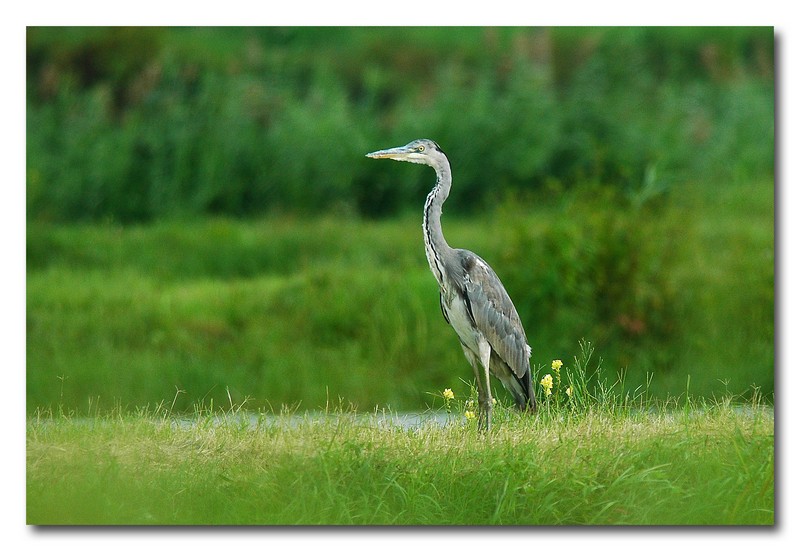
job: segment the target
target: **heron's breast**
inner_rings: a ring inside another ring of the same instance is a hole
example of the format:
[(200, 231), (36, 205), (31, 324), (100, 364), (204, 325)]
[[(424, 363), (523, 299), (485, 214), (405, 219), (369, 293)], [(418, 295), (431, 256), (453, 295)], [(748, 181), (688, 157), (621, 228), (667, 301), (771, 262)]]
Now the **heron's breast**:
[(451, 325), (458, 335), (462, 343), (479, 356), (479, 348), (478, 344), (482, 337), (473, 323), (465, 302), (457, 293), (453, 293), (450, 298), (444, 301), (444, 307)]

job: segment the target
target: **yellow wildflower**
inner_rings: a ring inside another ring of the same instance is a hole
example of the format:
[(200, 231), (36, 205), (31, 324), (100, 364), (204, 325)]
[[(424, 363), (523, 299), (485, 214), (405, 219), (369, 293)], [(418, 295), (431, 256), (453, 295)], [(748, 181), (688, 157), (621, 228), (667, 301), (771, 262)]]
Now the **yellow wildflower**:
[(545, 395), (548, 396), (552, 394), (553, 380), (552, 375), (548, 374), (541, 379), (540, 383), (542, 387), (543, 387), (545, 391)]
[(446, 388), (442, 393), (445, 400), (451, 400), (454, 398), (454, 394), (452, 390), (450, 388)]
[(557, 360), (553, 360), (551, 368), (557, 373), (559, 372), (561, 367), (563, 366), (563, 362), (559, 359), (555, 359)]
[(471, 410), (467, 410), (464, 415), (467, 420), (471, 420), (475, 418), (475, 413)]
[(567, 396), (571, 398), (572, 394), (572, 389), (570, 385), (569, 387), (567, 387), (565, 391), (567, 395)]

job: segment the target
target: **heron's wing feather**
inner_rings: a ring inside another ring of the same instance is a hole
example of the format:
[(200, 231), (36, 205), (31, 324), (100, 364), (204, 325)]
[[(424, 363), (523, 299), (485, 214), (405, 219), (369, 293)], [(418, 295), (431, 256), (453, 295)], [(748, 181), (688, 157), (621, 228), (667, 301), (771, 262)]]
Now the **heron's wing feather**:
[(522, 378), (530, 369), (529, 361), (531, 353), (520, 318), (509, 296), (498, 277), (487, 263), (472, 253), (466, 251), (461, 261), (465, 271), (465, 291), (472, 317), (478, 330), (484, 335), (495, 352), (512, 370), (517, 377)]
[(450, 320), (447, 313), (446, 309), (444, 305), (444, 298), (441, 292), (440, 293), (440, 308), (442, 312), (444, 318), (448, 324), (450, 324)]

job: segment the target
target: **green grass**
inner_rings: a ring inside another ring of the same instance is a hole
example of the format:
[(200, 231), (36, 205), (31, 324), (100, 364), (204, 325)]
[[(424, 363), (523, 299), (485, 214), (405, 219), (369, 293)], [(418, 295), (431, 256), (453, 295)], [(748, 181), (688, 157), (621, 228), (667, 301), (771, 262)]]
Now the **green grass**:
[[(423, 263), (416, 223), (381, 226), (330, 220), (320, 222), (264, 222), (253, 224), (226, 221), (118, 231), (94, 227), (48, 230), (37, 237), (29, 233), (29, 245), (41, 242), (48, 266), (28, 272), (28, 409), (60, 402), (83, 411), (89, 400), (100, 397), (109, 408), (117, 397), (127, 405), (154, 403), (173, 395), (176, 387), (186, 391), (178, 406), (184, 408), (205, 397), (223, 398), (228, 388), (236, 400), (253, 397), (256, 407), (302, 402), (304, 407), (317, 407), (330, 396), (343, 396), (363, 406), (375, 403), (409, 405), (412, 394), (419, 405), (413, 374), (420, 365), (432, 365), (446, 355), (456, 358), (457, 346), (430, 351), (435, 339), (451, 341), (435, 300), (436, 288)], [(434, 388), (451, 381), (442, 381), (440, 372), (434, 376)], [(376, 380), (374, 367), (381, 365), (380, 377)]]
[[(80, 413), (124, 407), (139, 407), (171, 399), (179, 388), (177, 410), (186, 411), (199, 401), (231, 397), (256, 409), (279, 409), (284, 403), (312, 410), (339, 396), (363, 410), (387, 407), (397, 410), (424, 409), (430, 389), (450, 387), (463, 393), (472, 373), (439, 309), (436, 286), (425, 262), (418, 213), (391, 220), (367, 221), (345, 216), (316, 219), (287, 217), (244, 221), (225, 220), (173, 221), (144, 226), (28, 224), (27, 238), (27, 412), (59, 406)], [(546, 198), (537, 205), (510, 202), (486, 215), (463, 218), (445, 214), (445, 231), (451, 244), (477, 251), (497, 269), (521, 313), (533, 350), (533, 368), (573, 356), (580, 338), (594, 342), (606, 373), (636, 388), (656, 373), (651, 391), (661, 397), (683, 393), (690, 374), (693, 395), (745, 394), (755, 385), (770, 400), (774, 378), (772, 185), (761, 183), (725, 187), (710, 199), (697, 190), (684, 189), (656, 215), (631, 213), (580, 195)], [(622, 315), (641, 315), (648, 330), (640, 334), (627, 333), (618, 321)], [(641, 258), (641, 271), (628, 272), (630, 254)], [(620, 228), (624, 235), (644, 235), (619, 247)], [(596, 254), (609, 247), (617, 256)], [(591, 233), (599, 227), (606, 237)]]
[(180, 422), (169, 414), (169, 407), (81, 419), (48, 413), (30, 418), (27, 427), (27, 522), (31, 524), (158, 524), (294, 525), (323, 524), (438, 525), (768, 525), (774, 522), (774, 421), (771, 409), (756, 404), (741, 410), (720, 402), (681, 408), (661, 407), (649, 412), (594, 407), (569, 415), (545, 409), (537, 416), (521, 416), (500, 407), (492, 434), (483, 434), (456, 412), (447, 425), (423, 424), (415, 428), (379, 425), (374, 414), (358, 415), (342, 410), (302, 417), (258, 415), (252, 421), (231, 410), (226, 413), (203, 410)]

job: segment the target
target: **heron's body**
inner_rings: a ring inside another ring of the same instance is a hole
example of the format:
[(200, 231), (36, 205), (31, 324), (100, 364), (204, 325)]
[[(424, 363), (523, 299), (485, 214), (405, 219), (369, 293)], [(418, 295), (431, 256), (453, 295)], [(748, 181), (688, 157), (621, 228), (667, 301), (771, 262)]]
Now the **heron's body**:
[(442, 206), (450, 191), (451, 177), (449, 161), (436, 143), (430, 140), (416, 140), (405, 146), (367, 154), (373, 158), (385, 158), (429, 165), (436, 171), (438, 181), (426, 199), (423, 216), (423, 230), (426, 254), (431, 270), (439, 285), (442, 312), (459, 337), (465, 355), (472, 366), (477, 380), (482, 426), (490, 429), (492, 402), (489, 374), (496, 376), (509, 391), (520, 409), (534, 411), (535, 405), (529, 362), (531, 353), (521, 321), (509, 296), (496, 274), (484, 260), (470, 251), (451, 248), (443, 236), (440, 222)]

